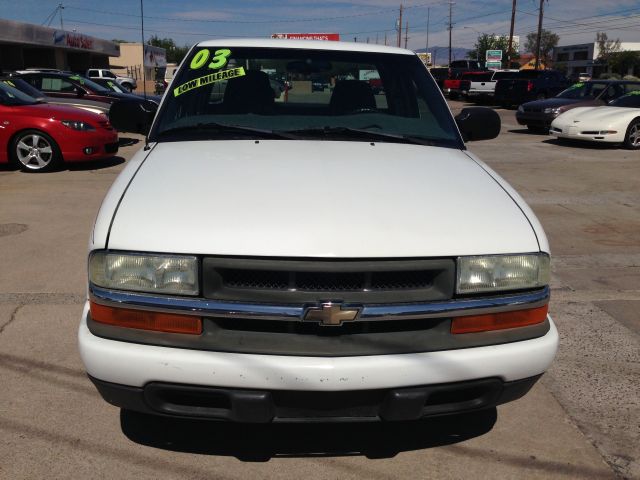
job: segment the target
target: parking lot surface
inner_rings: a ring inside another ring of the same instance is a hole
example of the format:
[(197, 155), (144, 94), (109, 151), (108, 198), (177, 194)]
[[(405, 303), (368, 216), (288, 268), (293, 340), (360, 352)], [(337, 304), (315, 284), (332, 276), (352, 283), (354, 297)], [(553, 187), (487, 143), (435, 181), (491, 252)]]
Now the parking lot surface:
[[(512, 184), (534, 209), (549, 236), (553, 257), (552, 301), (550, 310), (561, 334), (560, 352), (550, 370), (528, 395), (516, 402), (483, 413), (404, 424), (270, 425), (258, 426), (156, 419), (121, 411), (103, 402), (84, 373), (76, 346), (76, 332), (86, 288), (86, 247), (92, 224), (106, 190), (133, 153), (142, 146), (141, 137), (123, 138), (119, 157), (106, 162), (76, 166), (53, 173), (32, 175), (5, 168), (0, 170), (0, 318), (0, 479), (43, 478), (314, 478), (640, 478), (640, 216), (640, 153), (616, 148), (559, 143), (545, 135), (531, 135), (517, 125), (513, 111), (499, 110), (503, 123), (501, 136), (494, 140), (469, 144), (469, 148)], [(464, 104), (450, 102), (455, 113)]]

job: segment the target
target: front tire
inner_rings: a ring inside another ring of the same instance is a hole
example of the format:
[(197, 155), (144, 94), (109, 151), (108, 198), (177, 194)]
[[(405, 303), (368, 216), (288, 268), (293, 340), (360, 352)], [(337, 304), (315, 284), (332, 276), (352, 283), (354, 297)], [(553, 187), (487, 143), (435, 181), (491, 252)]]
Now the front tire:
[(632, 150), (640, 149), (640, 118), (635, 119), (630, 123), (625, 136), (624, 142), (624, 146), (629, 149), (634, 149)]
[(11, 145), (11, 155), (14, 162), (25, 172), (41, 172), (50, 171), (60, 166), (63, 160), (60, 150), (56, 142), (50, 136), (43, 132), (36, 130), (27, 130), (18, 134), (14, 139)]

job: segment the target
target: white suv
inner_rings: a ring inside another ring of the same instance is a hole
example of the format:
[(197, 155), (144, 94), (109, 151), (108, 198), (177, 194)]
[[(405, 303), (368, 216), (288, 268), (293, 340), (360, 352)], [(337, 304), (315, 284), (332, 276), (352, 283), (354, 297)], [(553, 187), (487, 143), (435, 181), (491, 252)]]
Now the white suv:
[(135, 79), (130, 77), (119, 76), (107, 69), (88, 69), (86, 75), (89, 79), (104, 79), (113, 80), (123, 87), (126, 91), (131, 92), (137, 88), (137, 83)]
[[(498, 115), (488, 108), (467, 108), (454, 119), (438, 88), (417, 55), (408, 50), (361, 43), (245, 39), (205, 41), (192, 48), (156, 112), (120, 101), (111, 108), (112, 123), (133, 122), (148, 135), (148, 144), (129, 161), (102, 203), (91, 237), (88, 260), (89, 294), (79, 328), (80, 353), (90, 377), (106, 401), (123, 408), (156, 414), (250, 422), (362, 420), (407, 420), (492, 407), (522, 397), (552, 362), (558, 345), (558, 333), (547, 311), (549, 296), (549, 245), (537, 218), (516, 192), (504, 180), (467, 150), (464, 141), (497, 137), (501, 126)], [(294, 88), (277, 98), (268, 78), (294, 78)], [(376, 95), (367, 81), (358, 80), (360, 71), (375, 71), (384, 87)], [(312, 91), (311, 77), (331, 83), (332, 89)]]

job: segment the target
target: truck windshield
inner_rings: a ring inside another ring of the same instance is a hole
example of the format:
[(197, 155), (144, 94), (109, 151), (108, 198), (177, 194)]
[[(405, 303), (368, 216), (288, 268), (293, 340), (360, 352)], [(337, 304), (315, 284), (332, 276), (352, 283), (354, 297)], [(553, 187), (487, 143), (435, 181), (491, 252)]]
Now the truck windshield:
[(236, 48), (232, 46), (196, 47), (184, 62), (167, 94), (150, 135), (153, 141), (174, 141), (200, 135), (209, 138), (236, 138), (244, 132), (258, 137), (261, 131), (291, 139), (315, 138), (366, 141), (402, 141), (411, 138), (414, 143), (425, 143), (460, 148), (462, 144), (456, 126), (437, 86), (417, 56), (398, 54), (277, 48)]

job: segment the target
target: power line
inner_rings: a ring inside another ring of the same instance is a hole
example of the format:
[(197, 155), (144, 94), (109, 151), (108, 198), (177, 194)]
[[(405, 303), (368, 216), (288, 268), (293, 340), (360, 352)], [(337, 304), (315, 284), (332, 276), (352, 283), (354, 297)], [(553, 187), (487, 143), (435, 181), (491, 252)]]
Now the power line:
[[(620, 24), (617, 22), (623, 22), (634, 21), (640, 17), (640, 14), (626, 17), (611, 18), (587, 24), (580, 24), (550, 27), (547, 28), (553, 28), (554, 31), (558, 31), (564, 35), (566, 35), (570, 32), (578, 33), (581, 32), (587, 33), (589, 32), (610, 29), (619, 29), (634, 28), (635, 24)], [(595, 28), (594, 25), (598, 25)]]
[[(145, 19), (162, 20), (176, 22), (215, 23), (254, 24), (270, 24), (293, 23), (331, 21), (383, 14), (397, 9), (389, 8), (369, 12), (355, 13), (354, 14), (326, 17), (320, 17), (292, 19), (251, 20), (212, 19), (194, 19), (175, 17), (169, 17), (146, 15)], [(127, 13), (93, 9), (85, 7), (68, 6), (66, 8), (95, 13), (110, 15), (140, 18), (140, 15)], [(425, 3), (403, 7), (406, 9), (412, 9), (428, 7), (437, 5), (441, 2), (429, 2)]]
[[(561, 23), (570, 24), (570, 27), (563, 27), (565, 28), (569, 28), (573, 26), (579, 26), (586, 27), (591, 26), (596, 24), (605, 23), (610, 20), (603, 20), (587, 23), (581, 23), (574, 21), (564, 20), (555, 18), (547, 15), (547, 18), (554, 20)], [(522, 13), (529, 15), (533, 15), (532, 13), (518, 10), (521, 14)], [(552, 28), (559, 29), (564, 28), (560, 26), (551, 26)], [(640, 15), (636, 15), (634, 16), (630, 16), (625, 18), (632, 18)]]

